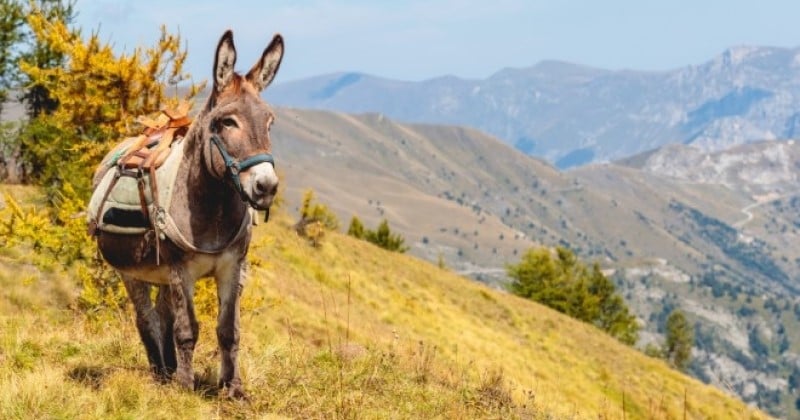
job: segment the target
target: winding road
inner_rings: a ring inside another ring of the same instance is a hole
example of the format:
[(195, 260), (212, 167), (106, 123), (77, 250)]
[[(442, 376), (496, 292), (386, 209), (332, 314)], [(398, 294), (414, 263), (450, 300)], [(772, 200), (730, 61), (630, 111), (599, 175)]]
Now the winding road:
[(793, 191), (775, 196), (771, 196), (757, 201), (744, 207), (740, 211), (745, 214), (745, 218), (735, 222), (731, 225), (735, 228), (740, 229), (748, 223), (754, 219), (754, 214), (751, 212), (756, 208), (764, 205), (770, 203), (800, 194), (800, 190)]

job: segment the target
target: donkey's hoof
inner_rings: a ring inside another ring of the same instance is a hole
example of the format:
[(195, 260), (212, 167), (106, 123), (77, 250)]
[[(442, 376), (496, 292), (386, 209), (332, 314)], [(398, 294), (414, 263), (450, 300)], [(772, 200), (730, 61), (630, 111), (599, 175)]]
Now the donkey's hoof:
[(180, 387), (191, 391), (195, 389), (195, 382), (193, 373), (189, 372), (178, 372), (175, 376), (176, 381)]
[(240, 382), (230, 382), (232, 383), (222, 384), (223, 396), (224, 394), (227, 398), (241, 400), (247, 400), (248, 398)]

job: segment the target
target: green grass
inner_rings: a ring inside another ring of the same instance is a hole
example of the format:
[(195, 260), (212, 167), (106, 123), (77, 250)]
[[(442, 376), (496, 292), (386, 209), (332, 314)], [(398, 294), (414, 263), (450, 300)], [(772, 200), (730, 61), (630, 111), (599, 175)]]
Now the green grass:
[[(240, 363), (248, 401), (232, 401), (218, 396), (211, 385), (190, 393), (172, 385), (160, 385), (151, 378), (130, 309), (87, 316), (76, 310), (77, 285), (69, 270), (40, 271), (28, 263), (29, 251), (20, 247), (0, 254), (0, 418), (281, 418), (684, 418), (763, 418), (767, 417), (728, 395), (685, 376), (604, 335), (600, 331), (534, 303), (486, 287), (409, 256), (386, 252), (368, 243), (334, 233), (327, 234), (320, 248), (313, 248), (291, 230), (289, 216), (279, 214), (271, 223), (257, 227), (251, 254), (253, 265), (243, 297)], [(201, 338), (195, 353), (195, 369), (201, 384), (215, 384), (219, 361), (214, 334), (214, 309), (207, 298), (200, 303)], [(209, 284), (202, 283), (198, 289), (202, 294)]]

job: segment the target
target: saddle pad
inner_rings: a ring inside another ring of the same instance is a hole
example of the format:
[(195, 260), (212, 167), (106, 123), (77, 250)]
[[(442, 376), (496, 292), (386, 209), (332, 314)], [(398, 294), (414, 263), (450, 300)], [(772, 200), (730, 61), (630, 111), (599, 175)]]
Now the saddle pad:
[[(129, 176), (121, 176), (109, 194), (103, 207), (103, 215), (98, 214), (103, 198), (118, 172), (118, 167), (112, 167), (106, 172), (92, 194), (87, 211), (87, 219), (89, 223), (96, 222), (97, 229), (108, 232), (126, 234), (141, 234), (149, 230), (149, 222), (144, 225), (137, 217), (145, 218), (141, 213), (142, 206), (140, 202), (139, 189), (136, 178)], [(156, 179), (158, 187), (158, 203), (164, 209), (169, 210), (178, 170), (183, 156), (183, 139), (174, 140), (170, 148), (169, 154), (164, 162), (156, 171)], [(156, 210), (151, 191), (149, 174), (145, 173), (143, 178), (145, 183), (144, 190), (145, 199), (150, 215), (155, 214)], [(132, 219), (137, 219), (135, 223), (130, 223)]]

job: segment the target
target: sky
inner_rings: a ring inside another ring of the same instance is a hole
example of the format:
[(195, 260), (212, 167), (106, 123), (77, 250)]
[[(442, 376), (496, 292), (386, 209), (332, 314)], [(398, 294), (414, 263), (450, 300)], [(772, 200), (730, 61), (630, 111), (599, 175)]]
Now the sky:
[(77, 24), (84, 32), (95, 31), (119, 51), (132, 51), (134, 47), (155, 45), (162, 23), (171, 32), (179, 32), (188, 45), (187, 69), (195, 80), (210, 79), (214, 50), (223, 31), (232, 28), (238, 55), (237, 69), (246, 73), (277, 31), (285, 37), (286, 53), (275, 83), (342, 71), (355, 71), (393, 79), (416, 81), (447, 75), (480, 80), (506, 67), (529, 67), (543, 60), (561, 60), (605, 69), (664, 70), (700, 64), (734, 46), (800, 47), (800, 0), (493, 0), (489, 1), (437, 0), (384, 1), (374, 0), (335, 1), (323, 0), (215, 0), (77, 0)]

